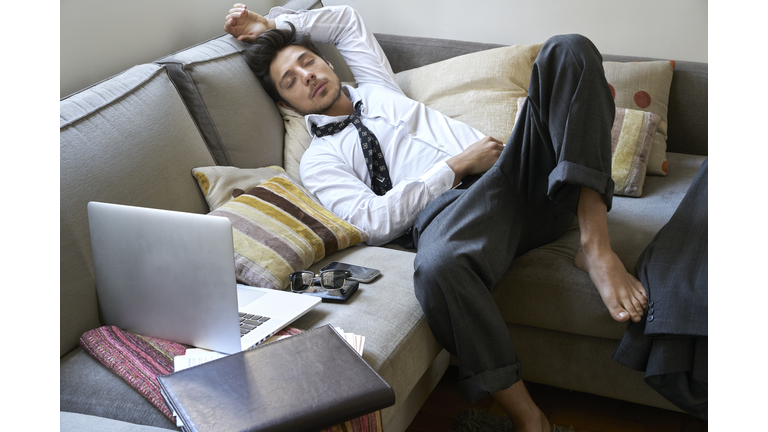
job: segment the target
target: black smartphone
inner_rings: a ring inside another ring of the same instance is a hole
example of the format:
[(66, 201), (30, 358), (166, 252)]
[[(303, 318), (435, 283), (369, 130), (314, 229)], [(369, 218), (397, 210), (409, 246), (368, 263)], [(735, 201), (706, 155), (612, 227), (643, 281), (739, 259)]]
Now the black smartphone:
[(334, 261), (323, 267), (320, 271), (329, 270), (346, 270), (351, 272), (352, 276), (348, 278), (349, 280), (356, 281), (363, 283), (369, 283), (381, 275), (380, 271), (376, 269)]

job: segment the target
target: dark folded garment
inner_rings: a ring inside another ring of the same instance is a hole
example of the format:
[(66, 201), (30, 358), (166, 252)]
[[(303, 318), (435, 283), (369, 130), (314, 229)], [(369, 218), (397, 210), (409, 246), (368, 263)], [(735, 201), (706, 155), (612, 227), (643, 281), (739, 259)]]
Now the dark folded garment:
[(168, 404), (184, 423), (183, 431), (316, 431), (392, 405), (395, 401), (394, 391), (348, 344), (331, 326), (327, 325), (276, 342), (264, 345), (168, 375), (158, 377), (163, 396)]

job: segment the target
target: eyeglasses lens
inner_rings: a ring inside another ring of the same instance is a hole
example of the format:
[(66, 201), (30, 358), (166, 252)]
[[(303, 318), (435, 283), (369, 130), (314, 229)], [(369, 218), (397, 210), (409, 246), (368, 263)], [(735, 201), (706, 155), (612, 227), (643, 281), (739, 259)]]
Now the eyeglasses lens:
[(339, 289), (343, 288), (347, 277), (347, 272), (343, 271), (326, 271), (321, 274), (321, 284), (324, 288), (329, 289)]
[(290, 275), (290, 282), (292, 291), (301, 292), (306, 291), (309, 286), (313, 285), (314, 273), (312, 272), (297, 272)]

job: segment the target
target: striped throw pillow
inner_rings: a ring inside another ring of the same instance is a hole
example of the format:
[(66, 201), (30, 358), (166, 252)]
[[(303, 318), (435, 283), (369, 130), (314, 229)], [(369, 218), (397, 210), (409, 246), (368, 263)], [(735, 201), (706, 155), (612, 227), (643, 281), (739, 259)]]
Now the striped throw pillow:
[(622, 108), (617, 108), (611, 133), (612, 137), (612, 178), (615, 184), (614, 194), (633, 197), (641, 197), (648, 163), (657, 128), (661, 121), (660, 117), (654, 113)]
[(291, 272), (303, 270), (324, 257), (368, 239), (368, 233), (342, 220), (323, 207), (315, 197), (286, 174), (280, 174), (249, 190), (242, 193), (209, 214), (228, 218), (232, 222), (235, 253), (235, 268), (238, 282), (248, 285), (282, 290), (288, 286), (288, 277)]

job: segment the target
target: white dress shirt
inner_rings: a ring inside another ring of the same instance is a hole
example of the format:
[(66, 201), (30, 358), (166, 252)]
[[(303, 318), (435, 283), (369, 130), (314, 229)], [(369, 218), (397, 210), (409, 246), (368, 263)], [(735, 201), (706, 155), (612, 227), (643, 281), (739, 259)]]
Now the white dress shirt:
[(319, 198), (323, 205), (335, 214), (369, 233), (371, 246), (384, 244), (401, 235), (412, 225), (418, 213), (440, 194), (453, 186), (455, 175), (445, 161), (484, 137), (482, 133), (406, 97), (398, 85), (385, 54), (356, 11), (348, 6), (335, 6), (307, 11), (280, 10), (275, 20), (278, 28), (287, 28), (290, 21), (299, 30), (309, 32), (314, 41), (334, 44), (345, 59), (358, 85), (357, 89), (346, 86), (354, 106), (361, 99), (364, 105), (361, 118), (366, 127), (374, 133), (379, 141), (394, 187), (383, 196), (377, 196), (370, 188), (371, 180), (355, 127), (348, 127), (336, 135), (318, 137), (311, 134), (311, 124), (322, 125), (343, 120), (346, 116), (309, 115), (305, 117), (308, 129), (313, 138), (300, 163), (301, 180), (305, 187)]

